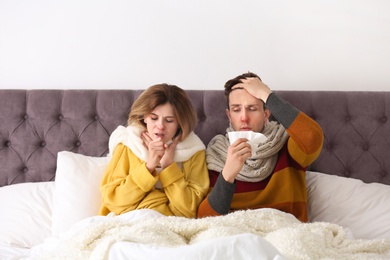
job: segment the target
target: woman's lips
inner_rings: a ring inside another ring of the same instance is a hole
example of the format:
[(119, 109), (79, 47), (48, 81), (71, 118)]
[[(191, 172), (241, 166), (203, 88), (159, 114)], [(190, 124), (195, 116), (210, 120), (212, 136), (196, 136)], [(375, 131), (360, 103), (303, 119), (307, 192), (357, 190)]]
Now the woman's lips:
[(161, 133), (155, 133), (156, 137), (164, 138), (165, 134)]

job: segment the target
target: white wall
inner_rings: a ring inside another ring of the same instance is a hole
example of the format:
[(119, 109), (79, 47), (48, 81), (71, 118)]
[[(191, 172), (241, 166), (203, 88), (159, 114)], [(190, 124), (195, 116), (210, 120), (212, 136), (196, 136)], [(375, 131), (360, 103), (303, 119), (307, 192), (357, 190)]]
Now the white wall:
[(139, 1), (123, 0), (0, 0), (0, 88), (126, 88), (141, 89), (156, 83), (166, 82), (176, 84), (185, 89), (222, 89), (225, 81), (243, 72), (252, 71), (258, 73), (271, 88), (277, 90), (390, 90), (390, 1), (384, 0), (297, 0), (276, 0), (272, 1), (258, 0), (143, 0)]

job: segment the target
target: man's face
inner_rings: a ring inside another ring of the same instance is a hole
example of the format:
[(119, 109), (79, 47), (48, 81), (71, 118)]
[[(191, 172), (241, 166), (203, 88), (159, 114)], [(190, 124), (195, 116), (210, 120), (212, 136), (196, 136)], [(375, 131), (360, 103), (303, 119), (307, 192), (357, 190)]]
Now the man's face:
[(226, 110), (226, 113), (232, 126), (235, 131), (247, 131), (262, 132), (265, 122), (268, 120), (270, 113), (268, 109), (264, 110), (262, 101), (256, 98), (250, 94), (244, 89), (235, 89), (230, 93), (229, 98), (229, 109)]

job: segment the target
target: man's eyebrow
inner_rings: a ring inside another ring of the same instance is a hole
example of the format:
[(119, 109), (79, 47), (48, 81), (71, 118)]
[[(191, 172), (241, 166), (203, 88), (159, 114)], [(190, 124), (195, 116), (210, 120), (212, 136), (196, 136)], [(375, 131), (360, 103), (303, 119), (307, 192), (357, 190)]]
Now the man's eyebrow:
[[(257, 107), (261, 105), (258, 104), (250, 104), (248, 105), (243, 106), (245, 107)], [(240, 107), (243, 105), (239, 104), (231, 104), (230, 107)]]

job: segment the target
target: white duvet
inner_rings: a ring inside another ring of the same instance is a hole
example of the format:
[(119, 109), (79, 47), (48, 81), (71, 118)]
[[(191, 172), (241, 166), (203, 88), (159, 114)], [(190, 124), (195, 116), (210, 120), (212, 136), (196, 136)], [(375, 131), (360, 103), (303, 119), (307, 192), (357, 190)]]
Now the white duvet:
[(390, 240), (383, 239), (369, 240), (363, 240), (353, 239), (345, 228), (335, 224), (321, 222), (317, 223), (301, 223), (292, 215), (273, 209), (260, 209), (256, 210), (240, 211), (223, 216), (198, 219), (190, 219), (178, 217), (167, 217), (151, 210), (137, 210), (118, 216), (96, 217), (88, 218), (74, 225), (71, 230), (59, 239), (48, 239), (45, 243), (32, 248), (29, 259), (207, 259), (354, 259), (390, 259)]

